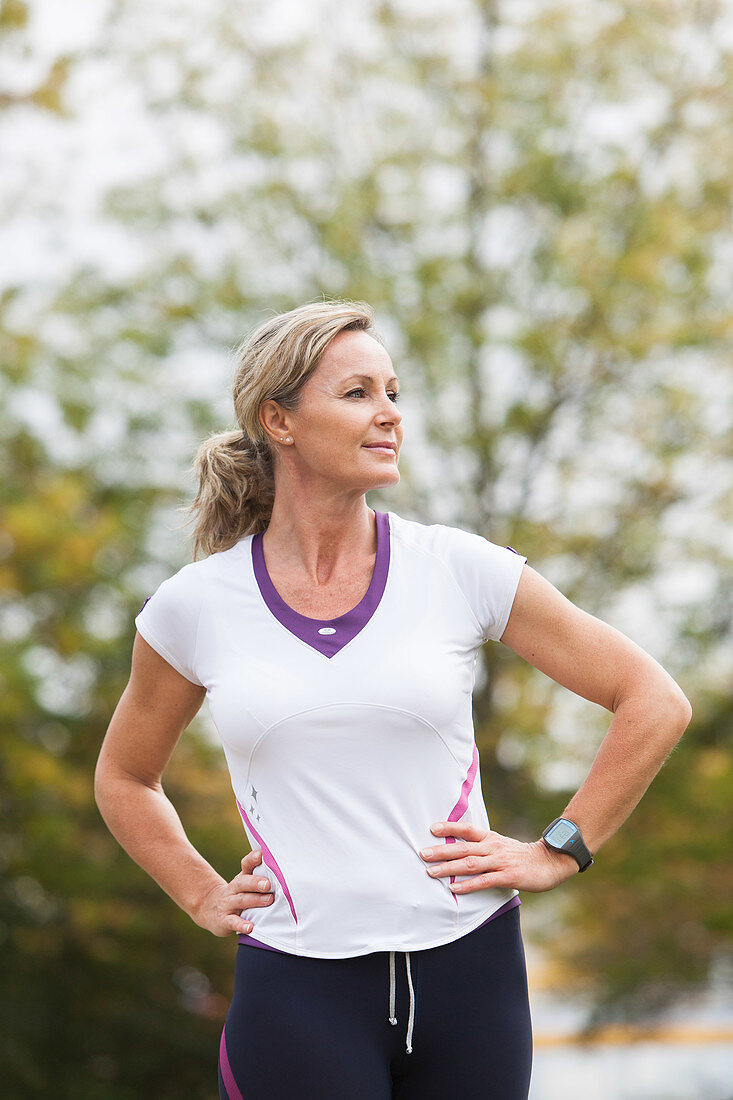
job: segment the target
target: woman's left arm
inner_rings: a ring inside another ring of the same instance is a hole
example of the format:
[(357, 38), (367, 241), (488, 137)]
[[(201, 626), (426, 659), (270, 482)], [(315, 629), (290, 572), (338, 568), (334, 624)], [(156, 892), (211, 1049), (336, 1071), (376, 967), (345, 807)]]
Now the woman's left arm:
[[(678, 684), (652, 656), (618, 630), (576, 606), (528, 564), (524, 564), (510, 616), (501, 641), (541, 671), (575, 693), (608, 709), (614, 715), (585, 781), (561, 813), (579, 827), (586, 845), (593, 856), (627, 819), (691, 721), (692, 707)], [(429, 872), (452, 875), (478, 873), (475, 880), (450, 884), (457, 892), (494, 886), (540, 891), (550, 889), (579, 870), (572, 855), (551, 851), (541, 839), (527, 844), (491, 831), (480, 837), (475, 826), (444, 821), (434, 833), (456, 838), (456, 842), (434, 849)], [(440, 868), (441, 858), (450, 861)]]

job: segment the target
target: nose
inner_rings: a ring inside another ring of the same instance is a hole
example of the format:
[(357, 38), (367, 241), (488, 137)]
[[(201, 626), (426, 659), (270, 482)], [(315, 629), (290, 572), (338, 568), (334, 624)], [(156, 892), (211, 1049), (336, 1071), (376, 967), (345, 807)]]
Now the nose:
[(380, 423), (392, 423), (396, 425), (401, 424), (402, 418), (402, 414), (397, 408), (395, 402), (388, 397), (385, 397), (385, 405), (378, 418)]

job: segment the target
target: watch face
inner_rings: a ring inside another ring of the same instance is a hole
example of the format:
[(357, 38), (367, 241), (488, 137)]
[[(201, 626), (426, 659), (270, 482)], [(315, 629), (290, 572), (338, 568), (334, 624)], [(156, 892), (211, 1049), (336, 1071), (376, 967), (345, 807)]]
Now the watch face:
[(569, 822), (562, 820), (553, 826), (546, 835), (546, 839), (552, 844), (560, 847), (573, 837), (576, 832), (576, 826)]

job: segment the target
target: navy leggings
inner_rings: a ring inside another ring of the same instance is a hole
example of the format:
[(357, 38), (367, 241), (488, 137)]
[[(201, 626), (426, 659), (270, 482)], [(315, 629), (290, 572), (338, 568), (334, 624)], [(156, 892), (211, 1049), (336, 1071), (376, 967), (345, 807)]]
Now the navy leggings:
[(322, 959), (269, 951), (245, 945), (237, 946), (234, 993), (222, 1032), (219, 1056), (219, 1095), (222, 1100), (294, 1100), (305, 1095), (313, 1100), (442, 1100), (454, 1094), (469, 1100), (527, 1100), (532, 1062), (532, 1035), (524, 951), (517, 907), (450, 943), (408, 953), (381, 951), (348, 958)]

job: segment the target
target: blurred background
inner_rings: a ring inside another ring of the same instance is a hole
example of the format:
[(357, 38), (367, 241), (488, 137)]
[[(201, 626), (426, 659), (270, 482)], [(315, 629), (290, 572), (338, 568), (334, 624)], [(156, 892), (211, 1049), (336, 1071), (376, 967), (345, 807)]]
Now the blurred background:
[[(522, 895), (536, 1046), (531, 1100), (729, 1100), (733, 1095), (732, 783), (733, 487), (733, 3), (720, 0), (397, 0), (64, 0), (3, 0), (0, 4), (0, 634), (0, 1079), (6, 1100), (54, 1096), (65, 1100), (216, 1099), (217, 1043), (232, 991), (236, 938), (218, 939), (199, 929), (115, 843), (93, 802), (93, 769), (106, 728), (128, 678), (136, 612), (160, 582), (192, 558), (182, 510), (194, 493), (191, 457), (205, 434), (234, 426), (230, 391), (235, 343), (266, 316), (326, 296), (370, 301), (401, 381), (404, 430), (400, 485), (367, 501), (414, 519), (458, 525), (514, 547), (574, 602), (630, 635), (673, 674), (693, 704), (693, 722), (631, 818), (604, 847), (590, 873), (544, 895)], [(610, 721), (608, 712), (566, 691), (496, 643), (483, 649), (473, 702), (491, 827), (526, 840), (536, 838), (582, 781)], [(192, 842), (227, 880), (247, 850), (216, 732), (205, 706), (181, 740), (163, 781)]]

